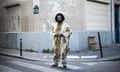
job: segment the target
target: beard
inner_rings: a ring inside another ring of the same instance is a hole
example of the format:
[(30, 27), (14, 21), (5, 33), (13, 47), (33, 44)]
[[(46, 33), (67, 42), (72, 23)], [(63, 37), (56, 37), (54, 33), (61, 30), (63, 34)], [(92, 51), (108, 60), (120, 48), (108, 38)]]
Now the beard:
[(63, 22), (63, 20), (62, 20), (56, 22), (59, 24)]

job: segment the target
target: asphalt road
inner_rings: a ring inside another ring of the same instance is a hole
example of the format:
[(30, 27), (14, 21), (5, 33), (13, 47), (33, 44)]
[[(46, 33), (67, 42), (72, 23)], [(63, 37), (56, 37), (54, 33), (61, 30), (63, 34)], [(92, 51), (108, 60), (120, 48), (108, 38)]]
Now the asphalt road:
[(113, 61), (97, 62), (77, 62), (79, 61), (75, 62), (68, 62), (68, 68), (66, 69), (62, 68), (62, 67), (61, 63), (58, 68), (55, 68), (51, 67), (52, 62), (51, 64), (51, 62), (39, 61), (31, 61), (15, 58), (3, 56), (0, 56), (0, 72), (120, 72), (120, 61)]

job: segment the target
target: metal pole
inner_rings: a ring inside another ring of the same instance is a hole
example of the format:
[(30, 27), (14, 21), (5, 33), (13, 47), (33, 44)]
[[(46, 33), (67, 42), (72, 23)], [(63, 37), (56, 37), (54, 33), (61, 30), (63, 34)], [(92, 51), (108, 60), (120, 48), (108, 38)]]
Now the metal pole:
[(20, 38), (20, 56), (22, 56), (22, 38)]
[(100, 55), (102, 59), (103, 57), (103, 52), (101, 43), (100, 32), (98, 32), (98, 38), (100, 50)]
[(110, 0), (110, 17), (111, 29), (111, 38), (113, 44), (114, 42), (114, 34), (115, 36), (114, 31), (114, 0)]

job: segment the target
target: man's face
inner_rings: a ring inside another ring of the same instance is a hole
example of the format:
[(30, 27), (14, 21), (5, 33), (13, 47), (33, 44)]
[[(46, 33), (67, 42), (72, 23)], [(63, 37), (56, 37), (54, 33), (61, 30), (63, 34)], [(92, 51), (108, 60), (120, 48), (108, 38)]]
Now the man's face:
[(58, 22), (62, 22), (62, 16), (58, 15), (57, 18), (57, 20)]

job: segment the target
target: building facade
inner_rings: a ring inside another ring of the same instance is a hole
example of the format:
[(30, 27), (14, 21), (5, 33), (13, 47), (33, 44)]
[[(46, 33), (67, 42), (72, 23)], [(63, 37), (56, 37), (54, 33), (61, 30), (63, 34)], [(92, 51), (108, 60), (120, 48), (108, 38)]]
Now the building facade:
[[(3, 0), (5, 1), (1, 1), (0, 8), (1, 9), (0, 14), (0, 47), (11, 48), (19, 48), (20, 46), (20, 40), (18, 39), (22, 38), (23, 42), (23, 48), (26, 49), (33, 49), (39, 51), (43, 50), (44, 49), (51, 49), (52, 47), (52, 39), (50, 34), (49, 31), (51, 27), (54, 23), (55, 22), (54, 18), (56, 13), (61, 12), (64, 14), (66, 19), (65, 22), (69, 24), (71, 27), (73, 31), (73, 34), (71, 38), (70, 45), (72, 51), (77, 51), (84, 50), (89, 48), (88, 40), (88, 36), (95, 36), (98, 44), (98, 37), (97, 32), (100, 32), (101, 36), (102, 44), (103, 47), (107, 47), (114, 43), (120, 43), (120, 19), (118, 15), (120, 15), (120, 1), (118, 0), (116, 0), (114, 3), (114, 0)], [(37, 4), (39, 8), (39, 14), (34, 14), (34, 6)]]

